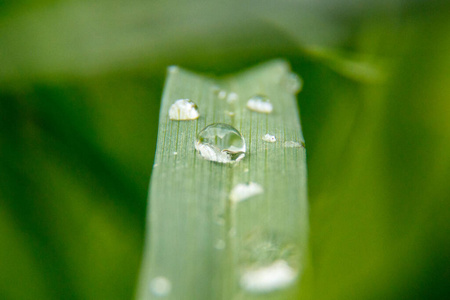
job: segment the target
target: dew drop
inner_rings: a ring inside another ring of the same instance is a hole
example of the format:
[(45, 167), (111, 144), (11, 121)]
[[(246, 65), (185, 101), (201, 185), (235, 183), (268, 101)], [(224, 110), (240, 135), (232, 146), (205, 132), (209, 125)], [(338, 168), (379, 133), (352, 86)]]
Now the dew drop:
[(177, 155), (179, 153), (175, 151), (174, 153), (173, 151), (173, 155)]
[(294, 94), (295, 94), (299, 93), (302, 89), (303, 85), (303, 80), (295, 73), (288, 73), (287, 75), (283, 77), (282, 81), (286, 89), (290, 92)]
[(234, 92), (230, 92), (227, 97), (227, 100), (226, 101), (230, 104), (236, 102), (239, 98), (238, 94)]
[(271, 264), (266, 266), (248, 270), (244, 272), (240, 279), (240, 284), (242, 288), (249, 292), (254, 293), (266, 293), (285, 288), (294, 282), (297, 276), (297, 272), (289, 266), (287, 262), (283, 260), (277, 260)]
[(228, 93), (224, 90), (220, 90), (218, 93), (218, 98), (222, 100), (226, 98), (227, 94)]
[(245, 200), (249, 198), (263, 193), (263, 187), (257, 183), (251, 182), (247, 184), (237, 184), (232, 190), (230, 194), (230, 200), (233, 202), (239, 202)]
[(272, 143), (276, 142), (276, 137), (272, 135), (268, 134), (267, 134), (263, 136), (262, 139), (263, 141)]
[(172, 65), (168, 67), (168, 71), (171, 73), (178, 73), (179, 71), (179, 67), (175, 65)]
[(246, 149), (245, 140), (238, 130), (229, 124), (219, 123), (215, 123), (205, 127), (204, 129), (199, 132), (195, 145), (195, 147), (200, 154), (204, 159), (221, 163), (228, 163), (237, 162), (244, 158)]
[(231, 117), (234, 117), (235, 115), (235, 113), (231, 111), (225, 111), (225, 114)]
[(178, 99), (180, 100), (176, 100), (174, 104), (172, 104), (169, 110), (169, 118), (172, 120), (193, 120), (198, 118), (199, 116), (198, 108), (196, 104), (190, 100), (188, 99)]
[(261, 113), (271, 113), (273, 109), (273, 105), (267, 97), (260, 95), (256, 95), (249, 99), (247, 103), (247, 108), (253, 111)]
[(304, 142), (300, 143), (293, 141), (286, 141), (284, 145), (285, 145), (286, 148), (303, 148), (305, 147)]
[(171, 291), (171, 287), (172, 289), (171, 282), (166, 278), (161, 276), (159, 277), (155, 277), (150, 283), (150, 289), (152, 293), (156, 296), (162, 297), (167, 296)]

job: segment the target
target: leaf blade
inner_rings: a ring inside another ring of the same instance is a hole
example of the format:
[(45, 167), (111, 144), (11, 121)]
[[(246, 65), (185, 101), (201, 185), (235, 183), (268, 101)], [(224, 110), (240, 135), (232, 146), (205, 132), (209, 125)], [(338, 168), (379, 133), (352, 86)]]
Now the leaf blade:
[[(240, 74), (219, 80), (204, 77), (173, 67), (169, 73), (162, 101), (157, 149), (151, 183), (146, 248), (138, 299), (152, 299), (152, 279), (160, 277), (169, 278), (173, 288), (165, 299), (251, 299), (260, 295), (257, 290), (246, 289), (241, 280), (246, 272), (266, 267), (277, 261), (286, 261), (296, 274), (295, 284), (268, 294), (265, 299), (283, 299), (297, 296), (307, 247), (308, 215), (306, 195), (306, 153), (304, 147), (285, 148), (284, 141), (294, 141), (304, 144), (294, 95), (281, 82), (289, 70), (289, 65), (283, 61), (276, 60), (256, 67)], [(227, 123), (236, 127), (244, 136), (248, 146), (247, 157), (236, 165), (220, 164), (204, 160), (195, 153), (194, 144), (196, 134), (205, 126), (217, 122)], [(179, 98), (188, 98), (199, 104), (200, 118), (195, 121), (173, 121), (168, 119), (167, 112), (170, 105)], [(264, 192), (241, 203), (232, 203), (229, 199), (229, 194), (234, 185), (254, 181), (263, 187)], [(246, 99), (256, 94), (266, 94), (274, 103), (274, 112), (270, 114), (259, 114), (245, 108)], [(240, 99), (232, 104), (217, 96), (217, 87), (238, 94)], [(262, 141), (262, 136), (268, 132), (277, 136), (278, 141), (273, 144)]]

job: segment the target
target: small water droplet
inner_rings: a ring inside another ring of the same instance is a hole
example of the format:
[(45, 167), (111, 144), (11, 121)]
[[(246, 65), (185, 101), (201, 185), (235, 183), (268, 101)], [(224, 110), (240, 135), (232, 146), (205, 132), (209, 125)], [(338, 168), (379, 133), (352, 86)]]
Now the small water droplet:
[(247, 103), (247, 108), (253, 111), (261, 113), (271, 113), (273, 109), (273, 105), (267, 97), (260, 95), (256, 95), (249, 99)]
[(220, 90), (218, 93), (218, 98), (222, 100), (226, 98), (227, 94), (228, 93), (224, 90)]
[(239, 202), (245, 200), (249, 198), (263, 193), (263, 187), (257, 183), (251, 182), (247, 184), (237, 184), (232, 190), (230, 194), (230, 200), (233, 202)]
[(272, 264), (254, 269), (250, 269), (244, 272), (240, 279), (240, 283), (241, 287), (249, 292), (256, 293), (266, 293), (282, 289), (288, 286), (294, 282), (297, 276), (297, 272), (289, 266), (287, 262), (283, 260), (276, 260)]
[(223, 250), (225, 248), (226, 244), (224, 240), (217, 240), (216, 245), (215, 243), (215, 248), (218, 250)]
[(179, 154), (177, 152), (173, 152), (174, 156), (175, 155)]
[(231, 104), (232, 103), (236, 102), (239, 98), (237, 93), (233, 92), (230, 92), (227, 97), (227, 102)]
[(266, 142), (270, 142), (272, 143), (276, 142), (276, 137), (272, 135), (268, 134), (267, 134), (263, 136), (262, 139), (262, 140)]
[(168, 71), (171, 73), (175, 73), (179, 72), (179, 67), (175, 65), (172, 65), (168, 67)]
[(198, 108), (196, 104), (190, 100), (188, 99), (178, 99), (180, 100), (176, 100), (174, 104), (172, 104), (169, 110), (169, 118), (172, 120), (193, 120), (198, 118), (199, 116)]
[(235, 113), (231, 111), (225, 111), (225, 115), (226, 114), (231, 117), (234, 117), (235, 115)]
[(288, 148), (301, 148), (303, 147), (304, 149), (305, 145), (304, 142), (299, 143), (294, 141), (286, 141), (285, 143), (285, 147)]
[(302, 89), (303, 85), (303, 80), (295, 73), (291, 73), (293, 72), (289, 73), (285, 76), (283, 77), (282, 81), (287, 90), (292, 93), (295, 94), (299, 93)]
[(160, 276), (161, 277), (156, 277), (151, 281), (150, 285), (150, 289), (152, 293), (156, 296), (163, 297), (168, 295), (171, 291), (171, 283), (167, 278)]
[(237, 129), (228, 124), (220, 123), (215, 123), (205, 127), (204, 129), (199, 132), (195, 145), (195, 147), (202, 157), (208, 160), (223, 163), (228, 163), (237, 162), (244, 158), (246, 149), (245, 140)]

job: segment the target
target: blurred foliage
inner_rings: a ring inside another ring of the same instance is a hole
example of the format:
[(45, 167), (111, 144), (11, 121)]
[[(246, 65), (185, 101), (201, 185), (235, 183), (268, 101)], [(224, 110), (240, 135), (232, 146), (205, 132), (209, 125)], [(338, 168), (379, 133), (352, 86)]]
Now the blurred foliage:
[(259, 1), (148, 1), (22, 0), (0, 2), (0, 299), (129, 299), (133, 297), (142, 251), (147, 188), (155, 149), (159, 103), (167, 64), (177, 64), (202, 72), (220, 74), (231, 72), (274, 57), (285, 57), (291, 61), (294, 70), (304, 78), (304, 90), (299, 96), (303, 129), (308, 148), (309, 191), (311, 207), (311, 243), (315, 299), (449, 299), (449, 239), (450, 159), (450, 5), (443, 1)]

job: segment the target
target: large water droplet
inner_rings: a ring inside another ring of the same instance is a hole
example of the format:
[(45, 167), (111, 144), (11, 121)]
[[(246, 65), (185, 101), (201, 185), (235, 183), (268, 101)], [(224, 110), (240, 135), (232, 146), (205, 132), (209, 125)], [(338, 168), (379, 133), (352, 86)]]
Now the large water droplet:
[(230, 196), (230, 200), (234, 202), (239, 202), (245, 200), (249, 198), (263, 193), (263, 187), (257, 183), (251, 182), (247, 184), (237, 184), (231, 191)]
[(169, 110), (169, 118), (172, 120), (193, 120), (198, 118), (199, 116), (198, 108), (196, 104), (190, 100), (188, 99), (179, 99), (173, 104), (171, 106)]
[(256, 95), (249, 99), (247, 103), (247, 108), (253, 111), (261, 113), (271, 113), (273, 109), (273, 105), (267, 97), (260, 95)]
[(297, 276), (297, 272), (289, 266), (287, 262), (283, 260), (277, 260), (271, 264), (266, 266), (254, 269), (250, 269), (244, 272), (240, 279), (240, 283), (241, 287), (249, 292), (256, 293), (266, 293), (285, 288), (294, 282)]
[(155, 277), (150, 283), (150, 289), (153, 294), (160, 297), (166, 296), (170, 293), (171, 289), (171, 283), (167, 278), (160, 276), (162, 277)]
[(195, 147), (202, 157), (208, 160), (223, 163), (239, 162), (245, 155), (246, 147), (244, 138), (237, 129), (230, 125), (222, 123), (215, 123), (205, 127), (204, 129), (199, 132), (195, 145)]

